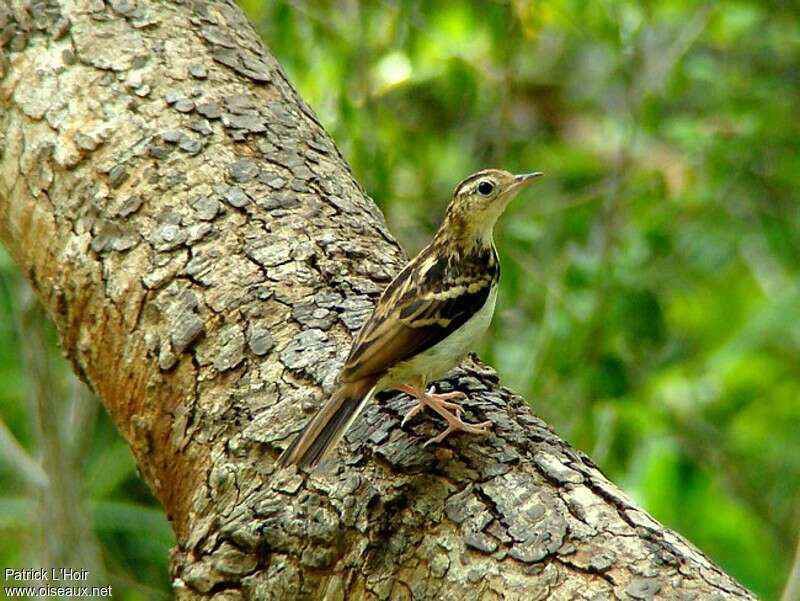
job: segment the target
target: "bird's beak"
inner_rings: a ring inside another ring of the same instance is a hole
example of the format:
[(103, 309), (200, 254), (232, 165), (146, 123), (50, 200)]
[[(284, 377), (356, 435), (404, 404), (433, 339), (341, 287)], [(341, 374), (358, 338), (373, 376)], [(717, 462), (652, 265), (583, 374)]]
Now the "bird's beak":
[(526, 187), (544, 175), (542, 172), (530, 172), (532, 173), (520, 174), (515, 176), (512, 186), (513, 189), (518, 189)]

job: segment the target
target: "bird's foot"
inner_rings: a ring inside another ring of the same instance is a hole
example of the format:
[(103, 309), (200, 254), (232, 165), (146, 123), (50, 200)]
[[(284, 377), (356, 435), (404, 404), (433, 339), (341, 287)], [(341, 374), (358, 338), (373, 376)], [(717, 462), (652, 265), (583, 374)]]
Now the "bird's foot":
[(427, 440), (423, 445), (424, 448), (431, 444), (441, 442), (452, 433), (461, 431), (473, 434), (484, 434), (488, 433), (493, 425), (492, 421), (488, 420), (484, 422), (474, 424), (465, 422), (455, 415), (450, 414), (451, 418), (445, 418), (448, 422), (448, 427), (440, 434)]
[(417, 402), (405, 415), (401, 423), (401, 427), (404, 427), (406, 423), (424, 409), (426, 405), (422, 398), (426, 395), (425, 390), (412, 385), (405, 384), (398, 387), (399, 390), (413, 397)]
[(438, 412), (441, 409), (452, 415), (453, 412), (460, 417), (461, 407), (457, 403), (447, 402), (451, 399), (458, 398), (467, 398), (463, 392), (456, 391), (448, 393), (437, 394), (433, 393), (434, 387), (431, 387), (426, 391), (422, 388), (410, 385), (401, 385), (398, 389), (415, 398), (417, 402), (406, 414), (401, 423), (402, 428), (406, 423), (420, 412), (427, 406), (429, 406)]
[(445, 431), (425, 442), (423, 446), (426, 447), (431, 444), (441, 442), (451, 433), (461, 431), (473, 434), (483, 434), (488, 432), (493, 424), (490, 420), (475, 424), (464, 422), (461, 418), (461, 405), (448, 401), (458, 398), (466, 398), (466, 394), (459, 391), (444, 393), (434, 393), (434, 386), (425, 391), (424, 389), (409, 385), (404, 385), (398, 389), (416, 398), (417, 404), (409, 410), (402, 420), (401, 427), (427, 406), (432, 409), (447, 421), (448, 425)]

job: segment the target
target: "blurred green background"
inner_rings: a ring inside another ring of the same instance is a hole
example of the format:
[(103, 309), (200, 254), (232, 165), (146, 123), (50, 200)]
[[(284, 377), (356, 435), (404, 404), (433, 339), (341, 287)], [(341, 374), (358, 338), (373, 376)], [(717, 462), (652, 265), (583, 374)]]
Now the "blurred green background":
[[(436, 228), (453, 185), (463, 176), (486, 166), (546, 171), (547, 179), (513, 203), (496, 236), (504, 269), (497, 316), (480, 354), (565, 438), (591, 455), (607, 474), (661, 521), (679, 531), (763, 599), (780, 599), (792, 563), (800, 524), (800, 283), (800, 11), (795, 3), (725, 2), (510, 1), (276, 2), (240, 1), (304, 98), (312, 106), (410, 254), (422, 248)], [(8, 430), (0, 433), (0, 563), (13, 566), (60, 551), (57, 544), (43, 545), (38, 515), (54, 511), (36, 494), (39, 457), (47, 464), (46, 428), (56, 428), (70, 476), (62, 494), (83, 498), (85, 555), (127, 599), (149, 598), (169, 591), (166, 565), (171, 533), (108, 419), (73, 381), (55, 348), (53, 333), (41, 324), (9, 259), (0, 252), (0, 413)], [(49, 379), (45, 391), (31, 385), (44, 368)], [(63, 421), (41, 419), (47, 402)], [(35, 353), (25, 349), (37, 338), (47, 339)], [(12, 435), (27, 450), (13, 449)]]

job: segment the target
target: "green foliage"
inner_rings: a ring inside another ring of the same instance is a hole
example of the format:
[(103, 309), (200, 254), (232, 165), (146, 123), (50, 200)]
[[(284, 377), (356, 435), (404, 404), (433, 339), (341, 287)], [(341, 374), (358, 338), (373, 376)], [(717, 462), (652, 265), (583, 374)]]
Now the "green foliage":
[[(91, 539), (98, 545), (103, 564), (97, 569), (79, 560), (73, 567), (89, 569), (96, 585), (113, 587), (114, 597), (127, 601), (168, 598), (169, 584), (167, 558), (174, 536), (162, 510), (138, 475), (130, 451), (105, 412), (89, 410), (85, 429), (76, 429), (67, 407), (74, 408), (77, 385), (55, 343), (55, 336), (49, 323), (40, 322), (40, 327), (46, 328), (48, 347), (31, 349), (45, 355), (54, 375), (32, 373), (23, 360), (23, 345), (38, 345), (38, 336), (21, 335), (18, 326), (23, 294), (23, 283), (4, 250), (0, 248), (0, 417), (31, 458), (40, 456), (33, 399), (27, 379), (50, 377), (47, 386), (53, 407), (63, 410), (58, 417), (60, 431), (55, 433), (62, 443), (61, 451), (78, 450), (69, 477), (78, 481), (82, 489), (83, 507), (74, 507), (74, 513), (86, 513), (92, 531), (84, 533), (84, 538)], [(12, 457), (0, 454), (0, 565), (16, 569), (49, 565), (42, 540), (56, 539), (61, 530), (48, 510), (48, 504), (60, 501), (51, 489), (39, 490), (21, 477), (20, 463)], [(58, 540), (55, 545), (63, 547), (67, 558), (72, 540)], [(86, 396), (83, 400), (90, 408), (98, 402)]]
[(796, 190), (800, 187), (800, 89), (797, 78), (800, 25), (796, 10), (746, 1), (720, 5), (671, 0), (661, 3), (552, 1), (507, 3), (404, 1), (392, 3), (259, 2), (241, 1), (305, 99), (314, 108), (410, 253), (417, 252), (436, 228), (453, 184), (468, 173), (487, 166), (544, 171), (548, 178), (514, 202), (497, 235), (503, 264), (502, 288), (494, 328), (481, 353), (563, 435), (590, 454), (658, 518), (680, 531), (766, 600), (779, 596), (798, 532), (800, 488), (800, 215)]

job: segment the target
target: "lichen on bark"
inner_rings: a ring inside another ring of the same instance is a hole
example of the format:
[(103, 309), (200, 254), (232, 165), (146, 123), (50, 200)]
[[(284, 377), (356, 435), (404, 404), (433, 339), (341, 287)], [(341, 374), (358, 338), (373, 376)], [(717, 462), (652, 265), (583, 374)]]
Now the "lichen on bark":
[(430, 419), (417, 419), (405, 430), (398, 426), (410, 399), (385, 395), (355, 424), (331, 470), (307, 476), (273, 467), (276, 455), (331, 390), (350, 339), (368, 313), (376, 296), (405, 260), (379, 212), (354, 179), (336, 147), (232, 1), (48, 0), (35, 3), (16, 1), (0, 9), (0, 238), (28, 277), (58, 329), (64, 353), (102, 400), (132, 449), (142, 473), (172, 519), (178, 542), (169, 560), (179, 598), (257, 599), (748, 599), (752, 596), (678, 535), (657, 523), (608, 481), (587, 457), (569, 446), (531, 412), (526, 401), (501, 387), (492, 369), (470, 358), (441, 385), (467, 391), (466, 414), (497, 424), (491, 436), (452, 438), (435, 450), (420, 445), (438, 426)]

